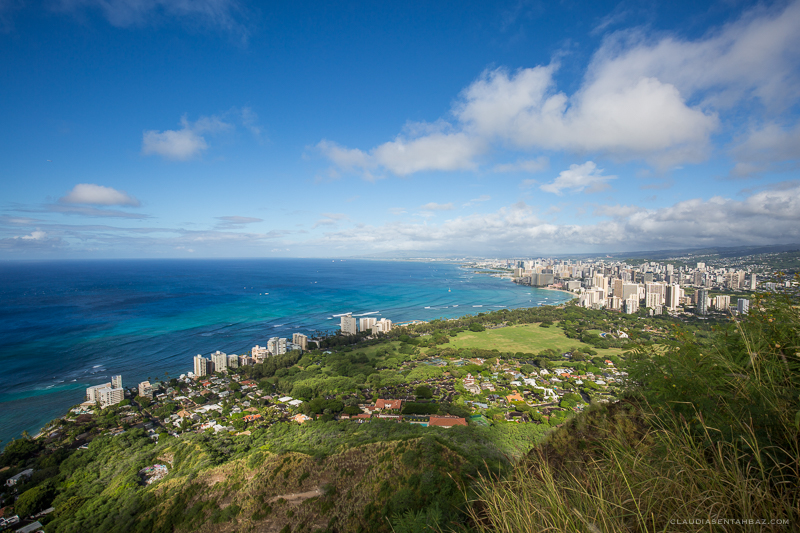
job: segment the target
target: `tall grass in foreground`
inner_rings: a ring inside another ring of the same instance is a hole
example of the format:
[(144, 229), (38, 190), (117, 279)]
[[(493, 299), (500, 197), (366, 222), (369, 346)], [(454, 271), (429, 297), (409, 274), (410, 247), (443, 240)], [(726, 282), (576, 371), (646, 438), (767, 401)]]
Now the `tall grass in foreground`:
[(484, 479), (471, 513), (478, 530), (497, 532), (581, 531), (587, 532), (734, 531), (791, 531), (800, 529), (800, 445), (797, 437), (800, 426), (800, 316), (790, 302), (773, 298), (756, 302), (749, 317), (721, 330), (711, 350), (676, 331), (676, 345), (665, 351), (640, 351), (632, 359), (629, 371), (633, 384), (628, 399), (611, 406), (595, 406), (554, 433), (515, 468), (513, 475), (497, 480)]

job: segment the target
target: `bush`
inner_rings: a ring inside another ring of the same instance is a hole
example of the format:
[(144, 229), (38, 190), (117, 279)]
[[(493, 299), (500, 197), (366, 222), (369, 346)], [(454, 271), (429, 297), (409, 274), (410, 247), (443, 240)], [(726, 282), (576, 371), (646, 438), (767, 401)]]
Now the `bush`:
[(481, 332), (485, 331), (485, 327), (481, 324), (477, 322), (474, 322), (469, 325), (469, 330), (473, 332)]

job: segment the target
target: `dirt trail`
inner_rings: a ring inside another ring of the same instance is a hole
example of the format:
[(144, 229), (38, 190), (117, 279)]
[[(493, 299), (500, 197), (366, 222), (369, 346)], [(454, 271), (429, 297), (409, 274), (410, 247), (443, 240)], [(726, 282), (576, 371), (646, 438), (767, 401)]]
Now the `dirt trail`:
[(314, 490), (300, 493), (295, 493), (276, 496), (270, 499), (268, 503), (272, 503), (282, 498), (287, 502), (291, 504), (298, 504), (304, 501), (313, 497), (317, 497), (323, 494), (322, 490), (319, 487)]

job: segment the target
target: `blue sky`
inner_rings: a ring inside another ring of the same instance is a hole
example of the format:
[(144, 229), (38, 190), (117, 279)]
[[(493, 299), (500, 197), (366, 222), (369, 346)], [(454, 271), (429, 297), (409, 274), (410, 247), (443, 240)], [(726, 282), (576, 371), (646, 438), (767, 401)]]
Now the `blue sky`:
[(800, 242), (800, 105), (800, 2), (404, 2), (396, 4), (295, 2), (275, 6), (231, 0), (0, 0), (0, 259), (340, 256), (418, 252), (508, 256)]

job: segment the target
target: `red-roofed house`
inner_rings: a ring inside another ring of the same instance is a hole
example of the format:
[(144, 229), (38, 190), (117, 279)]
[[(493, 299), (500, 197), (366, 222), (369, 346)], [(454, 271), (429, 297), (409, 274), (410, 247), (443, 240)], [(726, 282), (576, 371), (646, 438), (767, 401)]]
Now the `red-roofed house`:
[(520, 395), (518, 391), (515, 390), (514, 393), (515, 394), (507, 395), (506, 398), (509, 403), (513, 401), (524, 401), (524, 397)]
[(250, 414), (252, 415), (247, 415), (242, 418), (246, 422), (252, 422), (263, 417), (259, 414)]
[(463, 426), (467, 426), (467, 422), (464, 418), (452, 416), (431, 416), (428, 423), (429, 426), (435, 426), (449, 428), (458, 425)]
[(307, 421), (311, 420), (311, 418), (303, 414), (298, 414), (293, 417), (292, 416), (292, 420), (301, 424)]
[(387, 400), (378, 398), (376, 401), (375, 407), (378, 409), (394, 409), (398, 410), (401, 409), (402, 400), (398, 400), (388, 399)]

